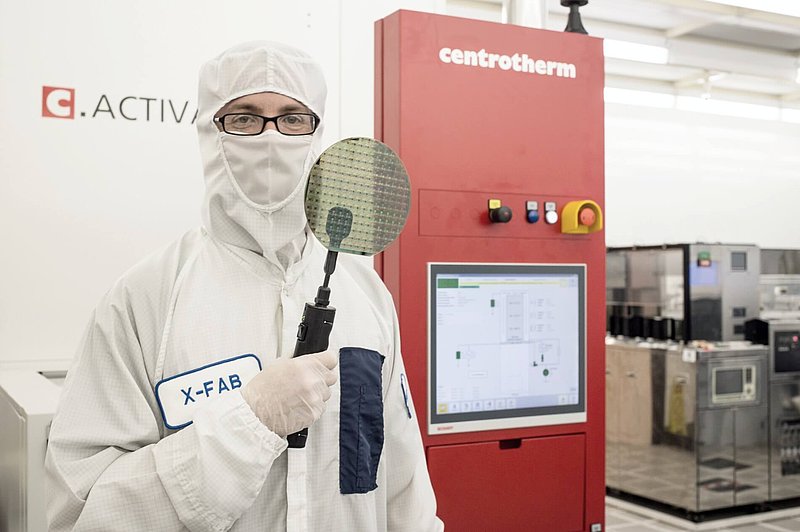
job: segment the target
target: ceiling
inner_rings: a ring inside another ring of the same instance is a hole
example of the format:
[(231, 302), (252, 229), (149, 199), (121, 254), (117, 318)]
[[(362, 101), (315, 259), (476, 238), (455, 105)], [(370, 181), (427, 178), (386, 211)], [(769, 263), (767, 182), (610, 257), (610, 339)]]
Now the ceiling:
[[(607, 86), (664, 92), (679, 95), (697, 95), (708, 93), (717, 98), (795, 108), (800, 108), (800, 17), (730, 6), (707, 0), (589, 0), (589, 4), (581, 8), (582, 21), (589, 34), (605, 38), (668, 48), (669, 52), (668, 64), (654, 64), (624, 59), (606, 58)], [(561, 6), (559, 0), (542, 0), (541, 8), (546, 28), (560, 30), (566, 26), (568, 9)], [(792, 5), (797, 0), (784, 0)]]

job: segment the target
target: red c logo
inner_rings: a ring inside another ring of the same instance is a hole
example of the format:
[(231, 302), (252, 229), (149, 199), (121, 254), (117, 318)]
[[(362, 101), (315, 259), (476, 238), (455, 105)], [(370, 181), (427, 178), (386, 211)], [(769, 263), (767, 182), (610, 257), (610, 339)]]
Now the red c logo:
[(46, 117), (74, 119), (74, 96), (75, 90), (71, 88), (67, 88), (42, 86), (42, 116)]

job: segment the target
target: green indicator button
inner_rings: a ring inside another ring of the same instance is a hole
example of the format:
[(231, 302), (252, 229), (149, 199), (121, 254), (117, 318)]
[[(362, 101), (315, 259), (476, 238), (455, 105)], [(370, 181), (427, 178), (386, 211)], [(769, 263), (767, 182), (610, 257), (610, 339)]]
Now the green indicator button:
[(456, 351), (456, 359), (459, 360), (460, 360), (461, 356), (461, 352), (460, 351)]
[(493, 299), (490, 300), (490, 305), (491, 307), (495, 307), (495, 300)]
[(441, 289), (444, 288), (459, 288), (459, 278), (442, 278), (437, 280), (437, 288)]
[(550, 373), (548, 369), (544, 369), (543, 374), (546, 378)]

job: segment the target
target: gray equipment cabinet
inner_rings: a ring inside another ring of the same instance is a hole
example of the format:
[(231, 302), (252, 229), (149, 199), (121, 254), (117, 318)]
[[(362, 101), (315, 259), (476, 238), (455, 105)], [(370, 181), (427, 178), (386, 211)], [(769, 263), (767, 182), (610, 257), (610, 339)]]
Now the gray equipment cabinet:
[(0, 532), (43, 532), (47, 530), (45, 493), (44, 486), (44, 464), (49, 427), (57, 406), (64, 375), (63, 371), (52, 374), (28, 370), (0, 371)]

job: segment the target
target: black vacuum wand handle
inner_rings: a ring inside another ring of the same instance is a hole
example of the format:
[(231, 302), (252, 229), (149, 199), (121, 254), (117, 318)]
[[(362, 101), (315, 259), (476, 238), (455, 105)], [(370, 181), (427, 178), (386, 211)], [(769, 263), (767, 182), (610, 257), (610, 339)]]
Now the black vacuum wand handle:
[[(332, 330), (335, 314), (335, 308), (329, 307), (330, 295), (329, 281), (335, 269), (338, 253), (329, 248), (324, 266), (325, 277), (323, 283), (319, 288), (313, 304), (306, 303), (301, 321), (298, 327), (297, 338), (294, 357), (325, 351), (328, 347), (330, 334)], [(353, 220), (353, 214), (348, 208), (336, 206), (329, 209), (326, 220), (326, 232), (330, 240), (330, 247), (336, 249), (340, 247), (342, 242), (351, 232)], [(304, 448), (308, 437), (308, 427), (299, 432), (288, 436), (287, 440), (290, 448)]]
[[(337, 253), (329, 250), (325, 265), (325, 282), (319, 287), (314, 303), (306, 303), (301, 321), (298, 327), (294, 357), (325, 351), (328, 347), (330, 334), (332, 330), (336, 309), (329, 306), (330, 289), (327, 285), (335, 267)], [(304, 428), (299, 432), (289, 435), (287, 439), (289, 448), (304, 448), (308, 435), (308, 428)]]

